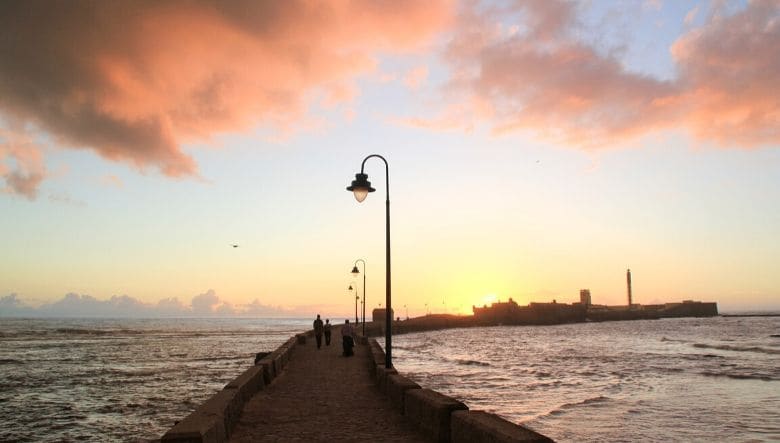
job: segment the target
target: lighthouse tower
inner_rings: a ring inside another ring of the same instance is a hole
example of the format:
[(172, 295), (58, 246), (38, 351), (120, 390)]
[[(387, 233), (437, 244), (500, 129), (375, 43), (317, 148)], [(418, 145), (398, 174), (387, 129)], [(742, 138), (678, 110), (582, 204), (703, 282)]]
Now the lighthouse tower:
[(627, 269), (626, 280), (627, 278), (627, 285), (628, 305), (629, 309), (631, 308), (632, 304), (632, 288), (631, 273), (630, 269)]

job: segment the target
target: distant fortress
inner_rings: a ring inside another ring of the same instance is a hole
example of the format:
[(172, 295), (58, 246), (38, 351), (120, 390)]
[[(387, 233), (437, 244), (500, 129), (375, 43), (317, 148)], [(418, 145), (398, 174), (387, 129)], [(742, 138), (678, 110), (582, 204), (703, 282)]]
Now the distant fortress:
[[(497, 302), (482, 307), (472, 306), (473, 315), (431, 314), (402, 321), (398, 317), (394, 323), (394, 334), (463, 327), (506, 325), (550, 325), (568, 323), (650, 319), (677, 317), (711, 317), (719, 315), (717, 303), (688, 300), (675, 303), (644, 305), (633, 303), (631, 273), (628, 269), (626, 274), (627, 290), (627, 305), (612, 306), (593, 304), (590, 289), (580, 289), (580, 301), (570, 304), (554, 301), (547, 303), (532, 302), (525, 306), (520, 306), (511, 298), (505, 302)], [(366, 325), (366, 336), (382, 336), (385, 319), (385, 310), (380, 308), (373, 311), (373, 320)]]
[(687, 300), (677, 303), (671, 303), (647, 305), (634, 304), (632, 298), (632, 291), (631, 272), (629, 268), (626, 274), (628, 304), (623, 306), (593, 305), (589, 288), (580, 290), (580, 301), (570, 304), (558, 303), (554, 300), (550, 303), (539, 303), (533, 302), (526, 306), (520, 306), (510, 298), (507, 302), (500, 302), (494, 303), (490, 306), (479, 307), (473, 306), (474, 322), (481, 324), (553, 324), (592, 321), (603, 321), (649, 319), (676, 317), (709, 317), (718, 315), (717, 303)]
[[(687, 300), (682, 302), (651, 305), (611, 306), (590, 304), (582, 301), (570, 304), (553, 302), (549, 303), (539, 303), (533, 302), (526, 306), (520, 306), (510, 298), (507, 302), (500, 302), (494, 303), (490, 306), (479, 307), (473, 306), (474, 321), (479, 324), (552, 324), (594, 321), (605, 321), (651, 319), (674, 317), (709, 317), (718, 315), (717, 303)], [(581, 297), (591, 298), (589, 290), (581, 290)]]

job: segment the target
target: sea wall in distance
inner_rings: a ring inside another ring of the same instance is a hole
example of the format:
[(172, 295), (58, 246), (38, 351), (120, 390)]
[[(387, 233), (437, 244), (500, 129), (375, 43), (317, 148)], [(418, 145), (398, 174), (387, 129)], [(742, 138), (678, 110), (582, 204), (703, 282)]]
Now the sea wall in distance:
[[(520, 307), (510, 301), (483, 308), (475, 307), (475, 315), (429, 314), (424, 316), (393, 321), (393, 335), (398, 334), (455, 328), (513, 325), (550, 325), (586, 322), (641, 320), (665, 318), (688, 317), (710, 317), (719, 315), (716, 302), (688, 301), (655, 305), (610, 306), (596, 305), (586, 306), (577, 304), (551, 303), (533, 303), (526, 307)], [(366, 336), (382, 336), (384, 332), (384, 321), (366, 322)]]

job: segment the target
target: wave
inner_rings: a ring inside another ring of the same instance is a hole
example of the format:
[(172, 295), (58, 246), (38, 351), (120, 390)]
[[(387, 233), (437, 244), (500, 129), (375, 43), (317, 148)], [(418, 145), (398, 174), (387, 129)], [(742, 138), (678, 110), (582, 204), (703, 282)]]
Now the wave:
[(741, 346), (723, 345), (713, 345), (698, 343), (694, 343), (693, 346), (697, 348), (708, 349), (712, 349), (732, 351), (741, 352), (754, 352), (767, 354), (774, 355), (780, 355), (780, 350), (771, 349), (754, 346), (749, 346), (745, 347)]
[(254, 358), (254, 354), (250, 355), (238, 356), (223, 356), (205, 357), (188, 359), (188, 361), (212, 361), (235, 360), (243, 360), (249, 358)]
[(592, 405), (600, 407), (603, 404), (612, 400), (608, 397), (602, 396), (598, 396), (594, 397), (590, 397), (578, 402), (570, 403), (566, 403), (555, 408), (543, 414), (541, 414), (536, 418), (541, 418), (547, 416), (554, 416), (561, 415), (572, 409), (583, 406), (590, 406)]
[(728, 373), (704, 371), (699, 374), (709, 377), (723, 377), (742, 380), (752, 380), (773, 381), (778, 379), (768, 375), (762, 374), (750, 374)]
[(396, 350), (413, 351), (417, 350), (421, 350), (431, 347), (430, 343), (424, 342), (419, 344), (413, 345), (415, 344), (405, 345), (393, 345), (393, 349)]
[(490, 366), (490, 364), (491, 363), (474, 360), (464, 359), (457, 359), (454, 361), (458, 364), (465, 365), (486, 366)]
[(126, 333), (130, 333), (130, 331), (107, 330), (103, 329), (95, 329), (73, 328), (58, 328), (54, 331), (61, 334), (78, 335), (94, 335), (98, 336), (114, 334), (121, 332)]
[(661, 339), (662, 342), (671, 342), (682, 343), (686, 343), (689, 341), (677, 339), (671, 339), (664, 336)]
[(0, 359), (0, 365), (13, 364), (25, 364), (25, 362), (20, 360), (14, 359)]

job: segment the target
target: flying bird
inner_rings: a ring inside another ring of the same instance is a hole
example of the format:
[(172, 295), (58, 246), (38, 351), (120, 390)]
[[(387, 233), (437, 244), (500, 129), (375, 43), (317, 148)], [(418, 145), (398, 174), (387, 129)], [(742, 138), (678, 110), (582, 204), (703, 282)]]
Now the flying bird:
[(232, 244), (233, 249), (234, 248), (236, 248), (240, 245), (236, 244)]

